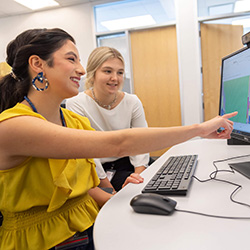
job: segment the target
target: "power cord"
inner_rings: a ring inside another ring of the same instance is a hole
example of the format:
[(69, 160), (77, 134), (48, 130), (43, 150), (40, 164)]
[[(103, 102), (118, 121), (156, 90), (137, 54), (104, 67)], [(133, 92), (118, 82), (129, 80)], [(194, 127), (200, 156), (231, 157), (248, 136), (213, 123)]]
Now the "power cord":
[(224, 219), (250, 219), (250, 217), (238, 217), (224, 216), (209, 214), (199, 212), (186, 210), (179, 209), (175, 209), (175, 211), (180, 212), (188, 213), (198, 215), (209, 217)]
[[(250, 204), (245, 203), (238, 201), (234, 199), (234, 195), (240, 190), (242, 189), (242, 186), (239, 184), (226, 180), (217, 178), (217, 174), (221, 172), (235, 173), (233, 169), (229, 170), (219, 170), (216, 164), (219, 163), (231, 160), (247, 157), (249, 157), (250, 155), (243, 155), (241, 156), (233, 157), (220, 160), (213, 161), (213, 164), (216, 170), (210, 173), (210, 174), (208, 179), (202, 180), (197, 177), (193, 175), (192, 177), (198, 181), (202, 183), (210, 181), (216, 181), (226, 183), (231, 185), (236, 186), (235, 190), (231, 193), (230, 198), (231, 201), (240, 205), (250, 207)], [(226, 219), (250, 219), (250, 217), (240, 217), (228, 216), (224, 216), (209, 214), (198, 212), (186, 210), (178, 209), (175, 208), (175, 211), (181, 212), (194, 214), (204, 216), (217, 218)]]

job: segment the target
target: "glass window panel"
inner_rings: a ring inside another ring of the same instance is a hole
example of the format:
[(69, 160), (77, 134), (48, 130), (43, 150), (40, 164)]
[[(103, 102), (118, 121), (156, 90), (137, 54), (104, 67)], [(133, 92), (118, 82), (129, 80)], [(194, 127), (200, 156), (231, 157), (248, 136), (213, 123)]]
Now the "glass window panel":
[(99, 5), (94, 6), (94, 11), (96, 28), (96, 32), (107, 32), (115, 30), (122, 30), (144, 26), (149, 26), (163, 24), (167, 23), (171, 21), (175, 21), (175, 9), (174, 0), (127, 0), (123, 1), (115, 2)]
[[(237, 2), (240, 2), (236, 0), (197, 0), (198, 12), (198, 16), (201, 17), (213, 16), (226, 14), (230, 14), (235, 12), (235, 7)], [(244, 2), (249, 2), (249, 0), (245, 0)]]
[(121, 32), (123, 33), (119, 33), (110, 35), (106, 35), (98, 36), (97, 39), (97, 45), (98, 47), (102, 46), (106, 46), (116, 48), (122, 55), (124, 59), (125, 63), (125, 78), (124, 82), (123, 91), (130, 93), (132, 93), (131, 80), (130, 68), (129, 57), (129, 52), (127, 40), (127, 36), (126, 36), (125, 32)]
[(238, 25), (242, 25), (243, 27), (243, 34), (245, 34), (249, 32), (250, 30), (250, 15), (248, 16), (237, 17), (229, 18), (225, 18), (211, 21), (203, 22), (205, 23), (222, 24), (227, 24)]

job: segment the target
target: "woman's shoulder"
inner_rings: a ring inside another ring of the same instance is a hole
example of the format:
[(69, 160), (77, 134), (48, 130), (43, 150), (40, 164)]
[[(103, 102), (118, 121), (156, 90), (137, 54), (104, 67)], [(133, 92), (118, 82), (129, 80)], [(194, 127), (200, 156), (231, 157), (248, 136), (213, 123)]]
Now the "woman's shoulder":
[(21, 116), (33, 116), (38, 117), (44, 119), (40, 114), (36, 113), (33, 111), (27, 106), (21, 103), (17, 103), (14, 107), (5, 110), (1, 113), (0, 114), (0, 121), (2, 121), (6, 120), (10, 118)]
[(135, 100), (139, 100), (138, 96), (135, 94), (130, 93), (126, 92), (124, 92), (124, 96), (126, 99)]
[(125, 96), (124, 94), (124, 101), (131, 104), (134, 103), (132, 104), (137, 104), (141, 103), (141, 102), (138, 96), (135, 94), (124, 92)]

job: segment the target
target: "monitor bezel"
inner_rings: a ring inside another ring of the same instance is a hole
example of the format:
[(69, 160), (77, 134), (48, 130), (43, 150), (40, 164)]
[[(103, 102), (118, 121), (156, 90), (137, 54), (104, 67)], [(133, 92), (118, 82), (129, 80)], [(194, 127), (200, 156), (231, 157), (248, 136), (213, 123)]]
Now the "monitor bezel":
[[(250, 133), (247, 132), (234, 129), (233, 130), (231, 134), (231, 138), (229, 142), (227, 143), (230, 145), (240, 144), (241, 145), (250, 145)], [(221, 115), (221, 106), (222, 96), (221, 98), (222, 93), (223, 75), (223, 68), (224, 64), (223, 62), (227, 59), (232, 57), (238, 54), (250, 49), (250, 48), (246, 46), (222, 58), (221, 65), (221, 75), (220, 88), (219, 107), (219, 115)], [(249, 125), (250, 127), (250, 124)]]

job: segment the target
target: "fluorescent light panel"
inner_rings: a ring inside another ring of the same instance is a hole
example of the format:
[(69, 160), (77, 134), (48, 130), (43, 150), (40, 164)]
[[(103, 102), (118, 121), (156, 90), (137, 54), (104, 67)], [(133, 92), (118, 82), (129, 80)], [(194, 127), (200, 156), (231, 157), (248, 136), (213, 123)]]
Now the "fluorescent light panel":
[(234, 12), (242, 12), (250, 10), (250, 2), (249, 0), (246, 0), (242, 1), (236, 1), (235, 3)]
[(142, 15), (144, 16), (139, 16), (127, 18), (125, 18), (113, 20), (101, 22), (101, 25), (105, 26), (107, 29), (111, 31), (111, 30), (126, 29), (136, 27), (146, 26), (156, 24), (156, 23), (152, 16), (150, 15)]
[(59, 5), (56, 1), (52, 0), (13, 0), (28, 8), (34, 10), (42, 9), (43, 8), (57, 6)]
[(226, 4), (216, 5), (209, 7), (209, 15), (219, 15), (228, 13), (232, 13), (233, 11), (233, 7), (234, 7), (232, 3), (230, 4)]

